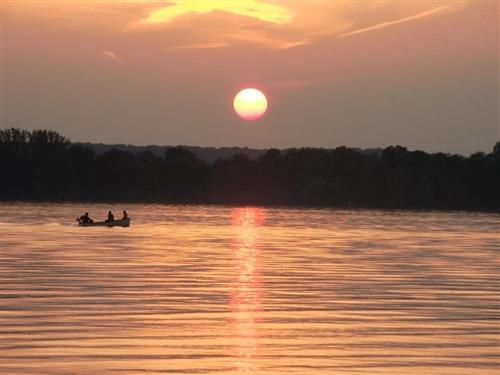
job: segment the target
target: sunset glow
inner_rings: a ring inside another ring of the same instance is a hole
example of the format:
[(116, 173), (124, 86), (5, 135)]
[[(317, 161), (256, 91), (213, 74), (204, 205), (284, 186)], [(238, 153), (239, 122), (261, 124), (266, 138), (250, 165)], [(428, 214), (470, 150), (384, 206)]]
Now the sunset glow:
[(0, 311), (0, 374), (82, 374), (333, 375), (387, 374), (392, 375), (490, 375), (500, 368), (499, 284), (500, 144), (500, 0), (0, 0), (0, 250)]
[(265, 95), (260, 91), (256, 89), (252, 88), (248, 88), (241, 91), (235, 96), (233, 103), (234, 108), (237, 114), (242, 118), (246, 120), (257, 120), (263, 116), (267, 109), (268, 103)]
[[(2, 68), (2, 122), (34, 129), (49, 127), (75, 140), (138, 144), (200, 144), (220, 147), (238, 145), (257, 148), (322, 147), (353, 145), (367, 147), (401, 144), (414, 149), (465, 153), (491, 150), (498, 133), (498, 2), (463, 0), (403, 1), (357, 1), (335, 0), (307, 1), (273, 0), (37, 0), (29, 1), (7, 0), (2, 2), (1, 64)], [(263, 91), (259, 99), (235, 97), (238, 91), (252, 87)]]

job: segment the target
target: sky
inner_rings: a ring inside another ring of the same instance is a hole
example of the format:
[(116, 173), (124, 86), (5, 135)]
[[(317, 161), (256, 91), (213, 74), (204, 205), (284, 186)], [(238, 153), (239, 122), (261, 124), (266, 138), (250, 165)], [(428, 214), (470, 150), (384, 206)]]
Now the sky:
[[(53, 129), (75, 141), (148, 145), (246, 146), (255, 148), (322, 147), (331, 148), (343, 145), (366, 148), (403, 145), (411, 149), (467, 154), (477, 151), (489, 151), (500, 138), (499, 109), (499, 3), (495, 1), (455, 1), (239, 0), (88, 0), (84, 1), (2, 0), (0, 33), (1, 128)], [(239, 90), (249, 87), (260, 89), (268, 98), (268, 111), (259, 121), (246, 121), (236, 115), (231, 103)]]

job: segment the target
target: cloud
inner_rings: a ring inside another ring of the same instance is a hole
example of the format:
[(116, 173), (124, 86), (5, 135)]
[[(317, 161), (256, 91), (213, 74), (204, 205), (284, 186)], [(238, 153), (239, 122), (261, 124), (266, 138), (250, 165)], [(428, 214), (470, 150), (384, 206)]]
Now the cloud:
[(173, 0), (168, 6), (163, 6), (151, 11), (148, 16), (132, 23), (130, 29), (136, 31), (164, 33), (170, 49), (209, 48), (247, 44), (252, 44), (271, 49), (286, 49), (311, 43), (321, 38), (332, 36), (343, 37), (359, 34), (427, 17), (441, 15), (463, 6), (465, 1), (438, 0), (431, 2), (396, 3), (387, 1), (355, 2), (346, 0), (301, 2), (285, 0), (276, 0), (265, 2), (261, 0), (240, 0), (236, 1), (224, 0), (207, 1), (193, 0)]
[(400, 24), (436, 15), (445, 13), (457, 8), (457, 4), (453, 5), (445, 5), (441, 6), (406, 17), (399, 19), (380, 23), (367, 27), (343, 33), (337, 36), (339, 38), (360, 34)]
[(326, 37), (344, 37), (363, 33), (432, 16), (439, 16), (463, 6), (466, 0), (445, 0), (398, 2), (383, 0), (364, 2), (348, 0), (316, 1), (266, 0), (101, 0), (64, 2), (53, 0), (44, 0), (24, 5), (24, 2), (7, 2), (4, 10), (30, 17), (36, 17), (59, 31), (106, 33), (115, 36), (124, 36), (136, 40), (141, 39), (158, 43), (163, 47), (158, 50), (177, 49), (216, 48), (246, 45), (253, 45), (271, 49), (287, 49), (312, 43)]
[(149, 24), (168, 23), (179, 17), (188, 14), (204, 14), (216, 11), (221, 11), (238, 15), (250, 17), (275, 24), (281, 24), (289, 22), (292, 18), (290, 11), (285, 7), (274, 4), (256, 0), (239, 0), (235, 1), (221, 0), (204, 1), (196, 0), (176, 0), (172, 5), (155, 10), (146, 18), (140, 21), (140, 24)]
[(123, 61), (122, 58), (118, 56), (115, 52), (109, 51), (103, 51), (103, 55), (108, 59), (114, 62), (116, 62), (118, 63)]

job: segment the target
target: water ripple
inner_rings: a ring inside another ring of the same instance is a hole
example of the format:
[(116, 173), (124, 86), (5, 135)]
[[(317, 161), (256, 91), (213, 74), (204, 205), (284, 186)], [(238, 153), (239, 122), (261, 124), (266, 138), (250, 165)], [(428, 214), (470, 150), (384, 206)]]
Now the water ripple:
[(16, 203), (0, 205), (1, 251), (0, 267), (1, 374), (387, 374), (499, 374), (499, 214), (351, 210), (273, 209), (245, 207), (138, 205), (123, 207), (133, 216), (131, 228), (78, 228), (73, 219), (85, 211), (103, 216), (110, 207), (102, 205)]

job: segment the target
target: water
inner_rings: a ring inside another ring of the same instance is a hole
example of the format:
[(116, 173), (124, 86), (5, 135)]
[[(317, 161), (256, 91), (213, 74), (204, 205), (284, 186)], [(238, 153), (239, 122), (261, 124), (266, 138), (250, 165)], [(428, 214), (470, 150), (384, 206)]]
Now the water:
[(122, 206), (59, 204), (1, 204), (1, 374), (415, 374), (499, 374), (499, 214), (406, 212), (241, 208), (201, 206), (126, 205), (132, 220), (131, 228), (79, 228), (73, 220), (85, 211), (103, 218), (110, 207), (118, 218)]

